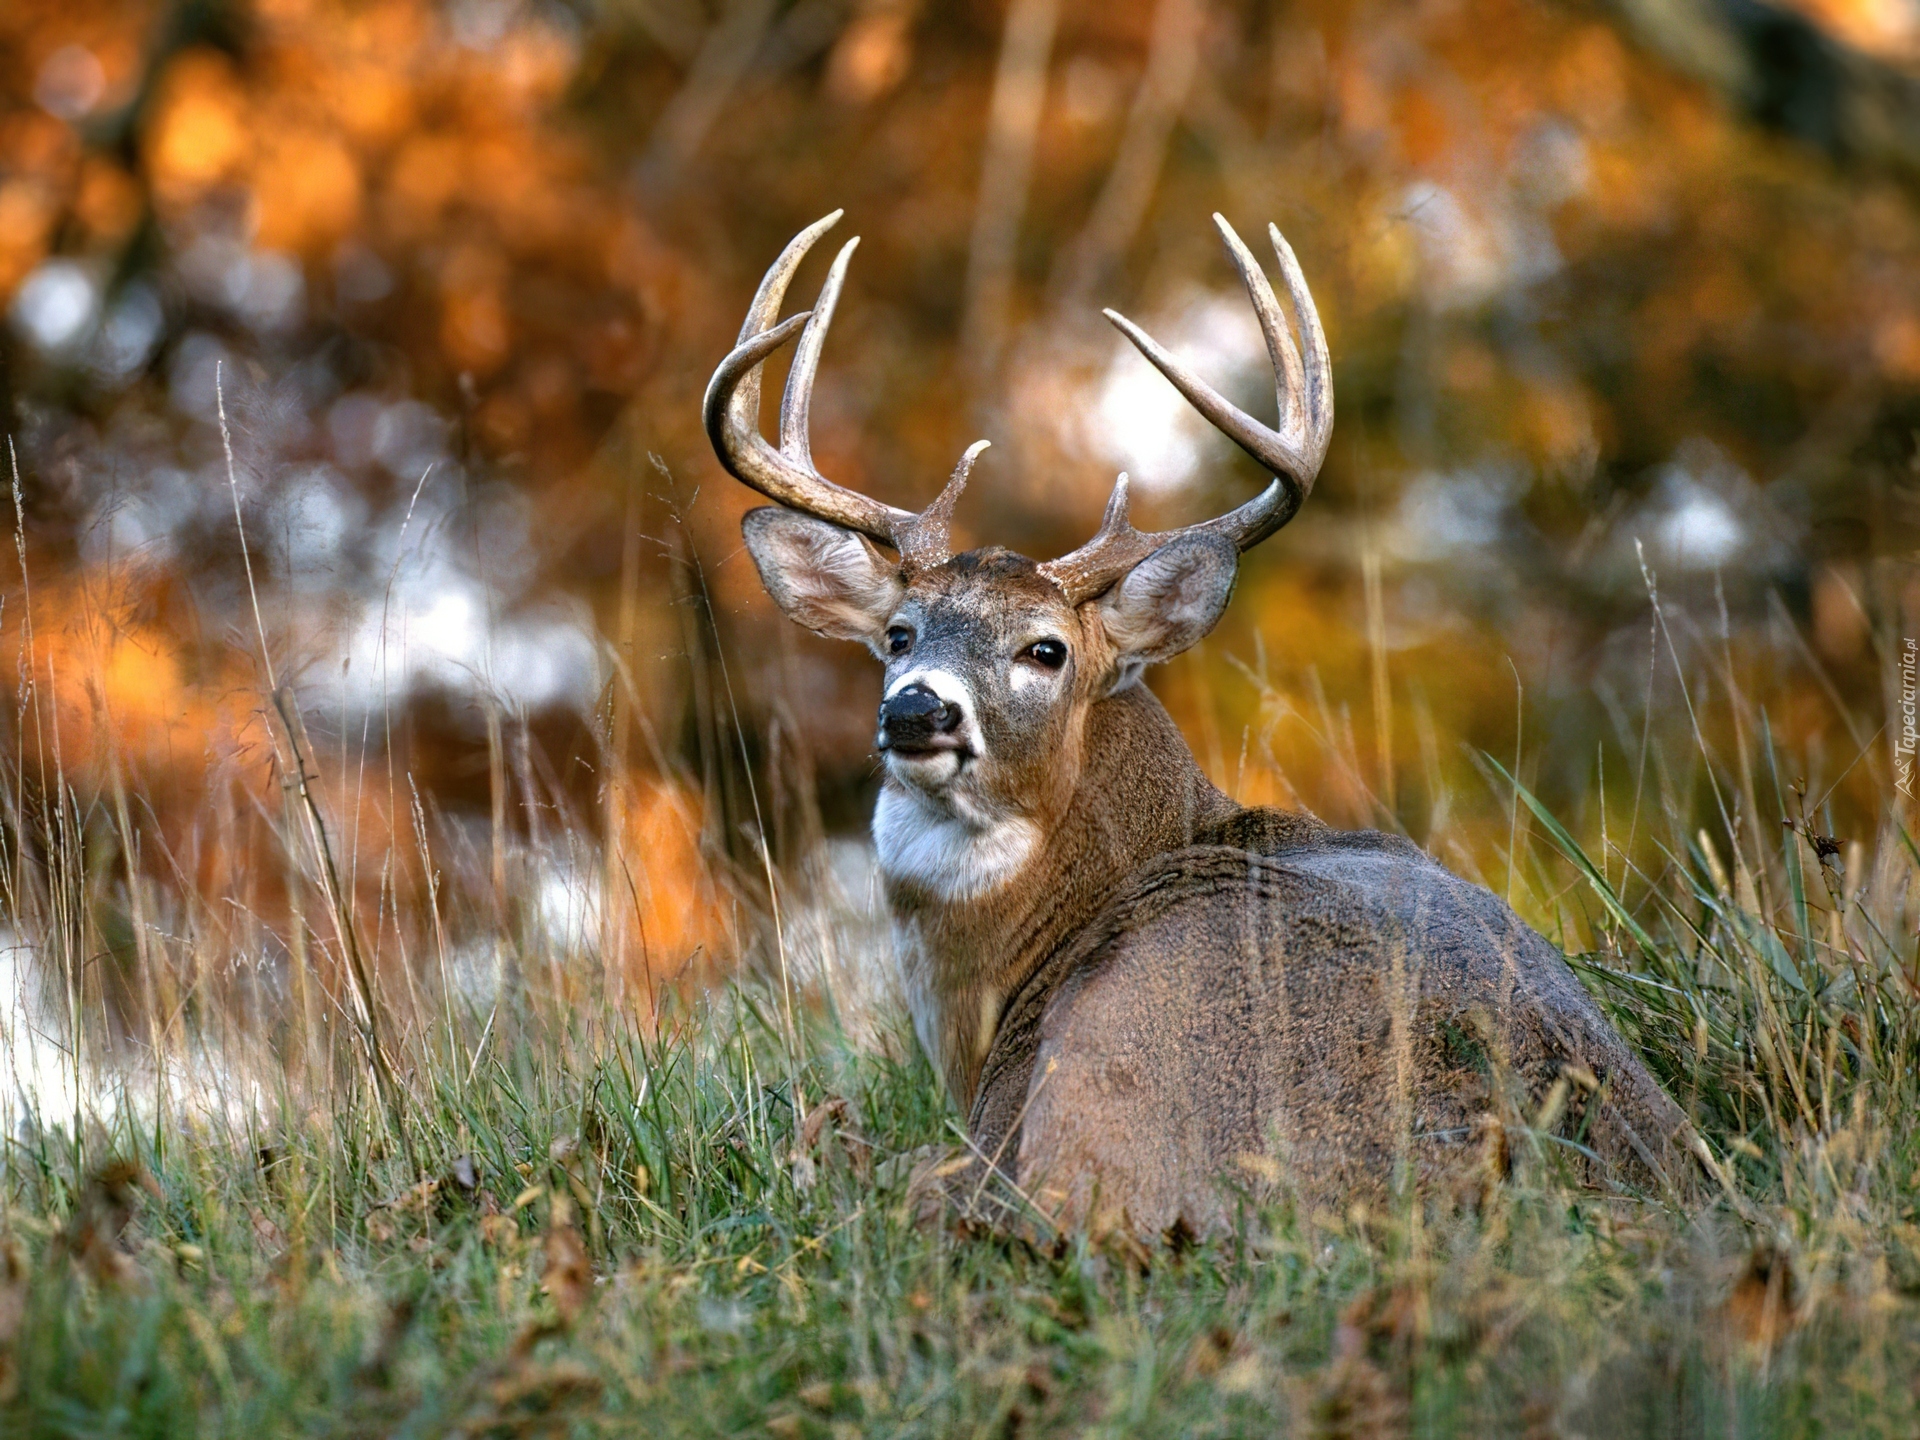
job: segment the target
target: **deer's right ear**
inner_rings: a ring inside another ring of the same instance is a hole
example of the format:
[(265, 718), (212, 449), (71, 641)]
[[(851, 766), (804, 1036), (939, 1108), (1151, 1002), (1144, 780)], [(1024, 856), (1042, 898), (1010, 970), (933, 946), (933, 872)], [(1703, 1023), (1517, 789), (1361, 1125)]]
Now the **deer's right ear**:
[(768, 594), (789, 618), (825, 637), (873, 644), (905, 591), (897, 567), (860, 534), (780, 506), (752, 509), (743, 519), (744, 540)]
[(1193, 645), (1213, 629), (1231, 597), (1237, 570), (1238, 552), (1231, 543), (1210, 534), (1187, 534), (1170, 541), (1135, 565), (1109, 592), (1094, 603), (1118, 661), (1113, 690), (1123, 689), (1137, 680), (1144, 665), (1170, 659)]

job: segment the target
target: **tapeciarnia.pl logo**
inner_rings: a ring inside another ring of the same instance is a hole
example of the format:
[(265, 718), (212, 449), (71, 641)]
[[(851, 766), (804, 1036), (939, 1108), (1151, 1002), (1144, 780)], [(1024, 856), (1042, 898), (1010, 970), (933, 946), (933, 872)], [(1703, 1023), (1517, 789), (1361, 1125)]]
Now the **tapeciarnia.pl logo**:
[(1901, 793), (1912, 799), (1916, 745), (1920, 738), (1920, 728), (1916, 724), (1916, 694), (1920, 687), (1920, 657), (1914, 637), (1906, 637), (1903, 641), (1900, 670), (1900, 724), (1895, 746), (1896, 785)]

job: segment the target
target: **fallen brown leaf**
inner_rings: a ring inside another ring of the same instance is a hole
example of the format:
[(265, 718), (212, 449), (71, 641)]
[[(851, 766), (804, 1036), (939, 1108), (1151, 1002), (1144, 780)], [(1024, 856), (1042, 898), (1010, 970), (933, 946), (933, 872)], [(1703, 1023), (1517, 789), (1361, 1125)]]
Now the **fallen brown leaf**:
[(24, 1325), (29, 1271), (24, 1247), (12, 1236), (0, 1237), (0, 1405), (12, 1399), (18, 1387), (19, 1373), (13, 1350)]
[(592, 1293), (594, 1282), (591, 1264), (580, 1235), (569, 1219), (562, 1219), (549, 1228), (545, 1242), (545, 1266), (542, 1283), (563, 1323), (571, 1326), (584, 1308)]
[(530, 1440), (547, 1436), (558, 1437), (570, 1433), (581, 1411), (598, 1399), (604, 1388), (603, 1380), (582, 1364), (566, 1359), (539, 1365), (518, 1361), (484, 1385), (483, 1397), (462, 1418), (452, 1434)]
[(810, 1151), (816, 1143), (822, 1130), (829, 1119), (846, 1116), (848, 1106), (847, 1101), (842, 1097), (832, 1097), (813, 1107), (806, 1116), (803, 1122), (797, 1150), (802, 1153)]
[(1410, 1396), (1410, 1350), (1423, 1324), (1422, 1296), (1410, 1285), (1365, 1290), (1350, 1303), (1335, 1327), (1332, 1358), (1312, 1406), (1313, 1434), (1326, 1440), (1380, 1440), (1406, 1435)]
[(1804, 1297), (1789, 1252), (1764, 1242), (1752, 1250), (1725, 1304), (1724, 1315), (1731, 1332), (1744, 1344), (1764, 1352), (1776, 1348), (1805, 1318)]
[(64, 1249), (96, 1280), (115, 1284), (130, 1279), (135, 1270), (125, 1243), (125, 1233), (133, 1217), (137, 1191), (143, 1190), (160, 1199), (159, 1186), (142, 1166), (130, 1161), (114, 1161), (103, 1167), (90, 1179), (63, 1238)]
[(1216, 1374), (1237, 1349), (1238, 1338), (1231, 1329), (1224, 1326), (1216, 1326), (1194, 1340), (1185, 1368), (1187, 1380), (1207, 1378)]

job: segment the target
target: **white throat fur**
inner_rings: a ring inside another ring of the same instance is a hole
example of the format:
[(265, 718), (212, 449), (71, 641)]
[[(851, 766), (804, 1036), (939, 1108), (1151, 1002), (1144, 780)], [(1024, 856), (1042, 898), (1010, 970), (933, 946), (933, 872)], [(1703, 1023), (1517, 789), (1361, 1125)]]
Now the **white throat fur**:
[(971, 821), (910, 786), (892, 780), (883, 787), (874, 815), (873, 832), (880, 869), (888, 879), (915, 885), (942, 901), (951, 902), (977, 898), (1008, 882), (1023, 869), (1038, 847), (1041, 832), (1032, 821), (1018, 817)]

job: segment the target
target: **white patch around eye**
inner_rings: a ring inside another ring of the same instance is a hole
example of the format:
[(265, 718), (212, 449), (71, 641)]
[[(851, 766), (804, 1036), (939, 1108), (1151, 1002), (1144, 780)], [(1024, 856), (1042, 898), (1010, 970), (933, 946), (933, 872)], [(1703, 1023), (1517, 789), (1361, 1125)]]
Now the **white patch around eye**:
[(1022, 691), (1040, 685), (1044, 685), (1054, 678), (1057, 672), (1045, 672), (1035, 665), (1016, 660), (1010, 670), (1009, 679), (1011, 688), (1016, 691)]
[(874, 816), (873, 830), (880, 869), (888, 878), (917, 885), (947, 903), (976, 898), (1002, 886), (1025, 868), (1038, 846), (1039, 828), (1031, 821), (1016, 817), (980, 823), (966, 822), (907, 787), (891, 784), (883, 788)]

